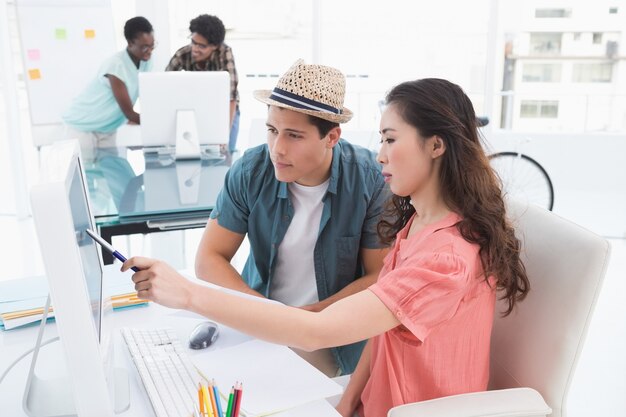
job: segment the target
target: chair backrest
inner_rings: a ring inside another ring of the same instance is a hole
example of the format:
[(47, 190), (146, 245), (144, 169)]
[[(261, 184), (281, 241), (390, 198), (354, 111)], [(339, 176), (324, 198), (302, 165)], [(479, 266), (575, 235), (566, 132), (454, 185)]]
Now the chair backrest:
[(609, 260), (610, 246), (606, 240), (546, 210), (517, 202), (508, 202), (509, 216), (515, 226), (517, 235), (522, 242), (522, 257), (532, 288), (525, 300), (517, 305), (512, 314), (503, 318), (499, 313), (496, 317), (492, 336), (490, 389), (497, 389), (517, 387), (530, 387), (539, 391), (553, 411), (553, 417), (565, 416), (568, 391), (586, 336)]

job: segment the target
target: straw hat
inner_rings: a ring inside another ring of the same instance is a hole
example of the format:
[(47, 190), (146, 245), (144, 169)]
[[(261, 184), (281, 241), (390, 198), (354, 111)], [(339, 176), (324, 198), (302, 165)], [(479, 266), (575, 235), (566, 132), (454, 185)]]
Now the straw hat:
[(253, 93), (255, 98), (264, 103), (306, 114), (337, 123), (346, 123), (352, 118), (353, 113), (343, 106), (345, 91), (345, 78), (339, 70), (331, 67), (319, 65), (306, 65), (303, 60), (298, 60), (292, 66), (278, 81), (277, 86), (272, 90), (258, 90)]

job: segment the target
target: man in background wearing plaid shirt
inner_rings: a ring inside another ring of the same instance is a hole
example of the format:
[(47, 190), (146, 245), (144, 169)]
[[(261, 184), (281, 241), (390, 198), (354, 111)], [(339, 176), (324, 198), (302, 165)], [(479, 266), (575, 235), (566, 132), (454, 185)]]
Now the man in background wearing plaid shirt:
[(189, 29), (191, 33), (190, 38), (191, 43), (180, 48), (171, 59), (165, 71), (228, 71), (230, 75), (230, 124), (231, 128), (228, 147), (230, 152), (235, 151), (239, 125), (240, 114), (239, 110), (238, 79), (232, 49), (224, 43), (225, 29), (223, 22), (216, 16), (204, 14), (191, 20)]

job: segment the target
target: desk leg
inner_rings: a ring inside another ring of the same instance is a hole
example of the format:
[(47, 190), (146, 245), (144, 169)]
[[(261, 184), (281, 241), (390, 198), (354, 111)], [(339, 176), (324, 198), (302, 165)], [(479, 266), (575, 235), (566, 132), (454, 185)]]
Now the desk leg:
[[(100, 231), (100, 236), (110, 244), (112, 244), (112, 237), (114, 234), (112, 228), (101, 228)], [(113, 263), (114, 259), (112, 255), (108, 252), (104, 250), (102, 250), (102, 254), (103, 264), (105, 265), (109, 265)]]

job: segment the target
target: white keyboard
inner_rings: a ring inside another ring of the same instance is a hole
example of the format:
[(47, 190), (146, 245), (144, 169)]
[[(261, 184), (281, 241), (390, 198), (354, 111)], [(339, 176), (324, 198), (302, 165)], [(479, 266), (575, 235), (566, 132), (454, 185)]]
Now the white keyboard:
[(152, 404), (156, 417), (168, 417), (195, 416), (199, 414), (198, 405), (198, 385), (200, 381), (200, 377), (173, 329), (166, 328), (160, 329), (138, 329), (122, 328), (122, 334)]

